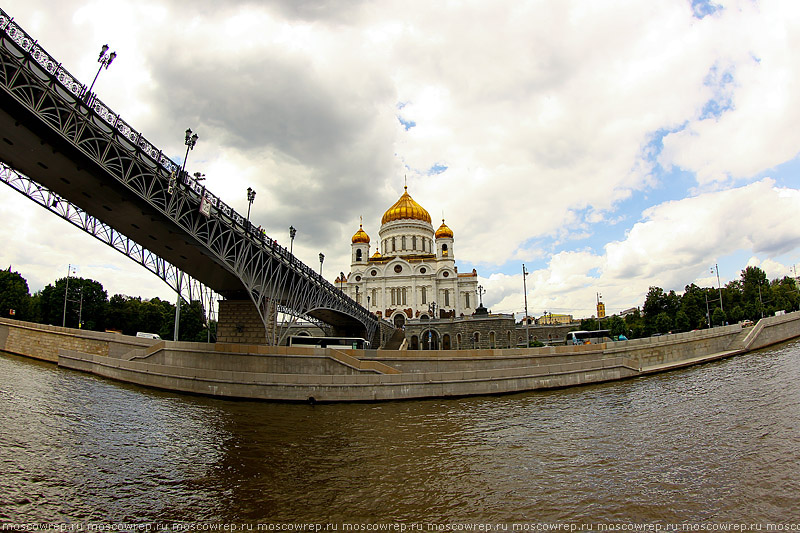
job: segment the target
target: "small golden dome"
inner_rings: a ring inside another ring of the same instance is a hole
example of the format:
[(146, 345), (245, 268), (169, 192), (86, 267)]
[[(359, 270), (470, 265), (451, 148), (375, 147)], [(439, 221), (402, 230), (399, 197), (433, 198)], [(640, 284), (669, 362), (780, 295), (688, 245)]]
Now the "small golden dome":
[(372, 255), (370, 259), (376, 260), (382, 258), (382, 256), (378, 250), (377, 249), (373, 255)]
[(363, 229), (363, 225), (360, 225), (359, 229), (353, 236), (351, 240), (353, 244), (358, 243), (370, 243), (370, 239), (366, 232)]
[(453, 232), (445, 223), (443, 218), (442, 220), (442, 224), (435, 233), (435, 238), (453, 238), (454, 236)]
[(392, 221), (406, 219), (419, 220), (431, 223), (431, 218), (428, 212), (414, 200), (410, 196), (407, 191), (407, 187), (405, 187), (405, 192), (396, 203), (385, 212), (380, 223), (384, 224)]

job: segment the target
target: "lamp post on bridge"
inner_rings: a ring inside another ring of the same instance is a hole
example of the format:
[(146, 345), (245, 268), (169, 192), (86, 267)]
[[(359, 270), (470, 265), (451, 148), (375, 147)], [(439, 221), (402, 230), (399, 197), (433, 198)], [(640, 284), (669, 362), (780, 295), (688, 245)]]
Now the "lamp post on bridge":
[(196, 133), (193, 133), (191, 129), (187, 128), (185, 132), (185, 144), (187, 147), (180, 174), (179, 175), (179, 180), (180, 180), (185, 170), (187, 160), (189, 151), (193, 149), (199, 137)]
[(324, 259), (325, 257), (323, 253), (319, 253), (320, 269), (320, 276), (322, 276), (322, 270)]
[(106, 56), (106, 53), (110, 47), (106, 44), (104, 44), (101, 49), (98, 59), (100, 66), (86, 94), (87, 101), (91, 98), (92, 90), (94, 85), (98, 78), (101, 71), (105, 66), (106, 70), (117, 56), (116, 52), (112, 52)]
[(247, 190), (247, 197), (248, 205), (247, 220), (249, 224), (249, 221), (250, 211), (251, 207), (256, 195), (256, 191), (250, 187), (248, 187)]
[(296, 235), (297, 229), (292, 226), (289, 227), (290, 245), (290, 254), (293, 254), (293, 242)]

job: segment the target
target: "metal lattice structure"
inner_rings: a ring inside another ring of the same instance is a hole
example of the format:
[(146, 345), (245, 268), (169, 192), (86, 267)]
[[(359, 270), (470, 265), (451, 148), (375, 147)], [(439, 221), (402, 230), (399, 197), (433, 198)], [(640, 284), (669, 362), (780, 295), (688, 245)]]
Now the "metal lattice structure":
[(185, 274), (172, 264), (91, 215), (79, 207), (40, 184), (21, 174), (0, 161), (0, 181), (50, 212), (61, 218), (126, 256), (160, 278), (186, 302), (200, 301), (205, 309), (210, 313), (209, 318), (213, 321), (215, 313), (213, 304), (217, 298), (214, 291)]
[[(203, 284), (226, 298), (245, 292), (257, 309), (265, 327), (267, 344), (280, 344), (296, 319), (362, 329), (367, 339), (374, 340), (381, 321), (260, 231), (189, 175), (112, 110), (91, 93), (0, 9), (0, 94), (16, 120), (30, 125), (44, 143), (55, 146), (53, 153), (62, 153), (77, 164), (76, 177), (92, 176), (92, 188), (123, 196), (121, 202), (135, 205), (144, 224), (154, 222), (203, 252), (204, 269), (166, 245), (156, 252), (141, 243), (147, 240), (102, 220), (110, 215), (81, 197), (92, 198), (87, 191), (76, 190), (72, 175), (60, 176), (60, 181), (30, 164), (31, 170), (20, 173), (12, 162), (5, 167), (3, 181), (41, 205), (120, 251), (163, 279), (174, 289), (190, 295)], [(183, 285), (185, 271), (192, 280)], [(91, 207), (82, 210), (81, 202)], [(102, 205), (109, 213), (113, 208)], [(238, 280), (235, 288), (230, 279)], [(57, 196), (57, 207), (51, 206)]]

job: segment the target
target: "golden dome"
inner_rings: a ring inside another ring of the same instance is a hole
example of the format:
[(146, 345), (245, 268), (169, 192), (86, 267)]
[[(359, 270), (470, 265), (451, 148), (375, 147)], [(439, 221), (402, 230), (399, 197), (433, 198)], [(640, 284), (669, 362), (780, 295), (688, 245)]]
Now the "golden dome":
[(370, 259), (373, 260), (381, 259), (383, 257), (377, 249), (373, 255), (372, 255)]
[(405, 192), (396, 203), (385, 212), (380, 223), (384, 224), (395, 220), (410, 219), (423, 221), (431, 223), (431, 218), (428, 212), (414, 200), (410, 196), (407, 191), (407, 187), (405, 187)]
[(370, 239), (366, 232), (363, 229), (363, 225), (360, 225), (359, 229), (353, 236), (351, 240), (352, 244), (359, 243), (369, 243)]
[(453, 232), (445, 223), (443, 218), (442, 220), (442, 224), (435, 233), (435, 238), (453, 238), (454, 236)]

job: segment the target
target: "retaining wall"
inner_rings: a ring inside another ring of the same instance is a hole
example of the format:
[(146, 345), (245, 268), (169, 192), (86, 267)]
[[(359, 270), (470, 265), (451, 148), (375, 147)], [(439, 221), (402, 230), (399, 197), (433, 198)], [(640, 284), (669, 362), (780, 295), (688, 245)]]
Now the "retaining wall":
[(361, 401), (492, 394), (578, 385), (626, 378), (726, 357), (800, 336), (800, 312), (762, 320), (754, 327), (731, 326), (681, 334), (604, 344), (494, 350), (434, 351), (350, 350), (246, 345), (221, 343), (214, 344), (159, 341), (31, 324), (15, 321), (0, 320), (0, 349), (49, 360), (57, 349), (59, 365), (119, 380), (157, 388), (218, 396), (293, 401)]

